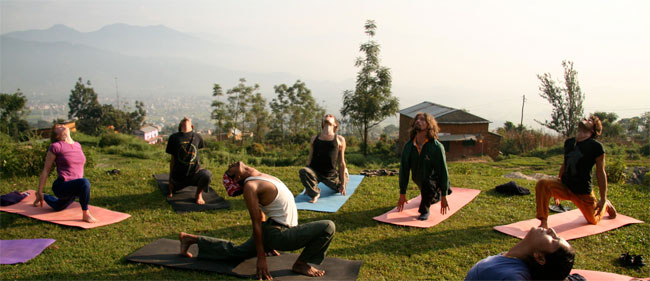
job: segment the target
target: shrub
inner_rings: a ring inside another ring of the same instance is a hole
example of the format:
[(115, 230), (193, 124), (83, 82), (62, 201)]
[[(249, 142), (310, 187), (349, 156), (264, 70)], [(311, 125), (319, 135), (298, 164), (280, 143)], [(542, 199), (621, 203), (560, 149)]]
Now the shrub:
[(0, 178), (5, 178), (17, 176), (30, 176), (39, 175), (43, 168), (45, 157), (49, 143), (48, 141), (33, 141), (19, 143), (13, 140), (8, 135), (2, 134), (0, 136)]
[(647, 186), (650, 186), (650, 172), (646, 172), (644, 175), (643, 184)]
[(621, 183), (626, 180), (627, 176), (625, 172), (627, 168), (622, 158), (617, 157), (608, 162), (606, 166), (606, 170), (608, 182), (617, 183)]
[(102, 134), (98, 143), (100, 147), (117, 146), (125, 143), (129, 141), (128, 140), (127, 136), (122, 134), (116, 133), (104, 133), (106, 134)]
[(650, 144), (645, 144), (647, 145), (643, 145), (640, 149), (640, 153), (644, 156), (650, 156)]
[(247, 147), (247, 152), (252, 155), (255, 156), (262, 156), (265, 152), (264, 146), (262, 144), (258, 143), (252, 143), (251, 145)]

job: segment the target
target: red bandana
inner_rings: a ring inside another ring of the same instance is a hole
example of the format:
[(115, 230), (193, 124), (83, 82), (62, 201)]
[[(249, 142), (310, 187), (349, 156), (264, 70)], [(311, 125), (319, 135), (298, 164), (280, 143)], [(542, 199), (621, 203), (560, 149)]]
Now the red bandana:
[(223, 179), (223, 184), (229, 196), (236, 196), (240, 195), (243, 191), (242, 189), (243, 189), (241, 185), (236, 182), (225, 173), (224, 172)]

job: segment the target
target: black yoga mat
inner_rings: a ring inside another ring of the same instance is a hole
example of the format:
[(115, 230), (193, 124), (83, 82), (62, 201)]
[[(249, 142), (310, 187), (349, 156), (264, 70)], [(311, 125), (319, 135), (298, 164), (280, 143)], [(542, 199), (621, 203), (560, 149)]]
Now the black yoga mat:
[[(190, 258), (180, 255), (180, 241), (165, 238), (154, 241), (126, 257), (128, 261), (153, 264), (176, 268), (209, 271), (236, 276), (244, 278), (253, 278), (256, 273), (256, 258), (251, 258), (239, 263), (228, 261), (219, 261), (194, 258)], [(283, 253), (279, 256), (267, 257), (267, 261), (271, 275), (276, 280), (356, 280), (363, 261), (354, 261), (336, 258), (326, 258), (321, 265), (316, 265), (317, 268), (325, 270), (326, 274), (320, 277), (309, 277), (292, 272), (291, 268), (299, 254), (289, 253)], [(198, 248), (195, 243), (188, 249), (195, 257), (198, 252)]]
[(203, 198), (206, 204), (202, 205), (196, 204), (195, 196), (197, 188), (196, 186), (188, 186), (174, 193), (172, 198), (168, 198), (169, 192), (169, 187), (168, 182), (169, 178), (169, 174), (157, 174), (153, 176), (156, 180), (159, 188), (169, 203), (177, 213), (196, 211), (201, 211), (217, 209), (230, 208), (230, 203), (220, 196), (210, 187), (208, 188), (208, 192), (203, 192)]

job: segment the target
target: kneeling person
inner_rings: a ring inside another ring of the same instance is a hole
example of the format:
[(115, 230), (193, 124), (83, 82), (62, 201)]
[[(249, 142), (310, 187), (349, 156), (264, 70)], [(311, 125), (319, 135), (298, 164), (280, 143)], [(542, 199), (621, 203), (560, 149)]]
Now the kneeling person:
[(205, 169), (201, 169), (199, 161), (199, 149), (204, 148), (205, 144), (200, 134), (193, 132), (193, 126), (190, 118), (184, 117), (180, 122), (178, 132), (171, 135), (166, 148), (166, 152), (171, 155), (170, 167), (169, 190), (170, 199), (174, 193), (188, 186), (197, 186), (196, 196), (196, 204), (206, 204), (201, 194), (207, 190), (211, 181), (211, 174), (209, 170)]
[(292, 267), (292, 271), (314, 277), (325, 275), (325, 271), (314, 268), (308, 263), (319, 264), (324, 260), (327, 250), (335, 232), (335, 224), (329, 220), (324, 220), (298, 225), (298, 216), (294, 198), (290, 190), (276, 177), (263, 173), (241, 162), (237, 162), (230, 165), (223, 177), (223, 183), (230, 196), (243, 195), (252, 220), (253, 236), (243, 244), (239, 245), (223, 240), (209, 237), (180, 233), (181, 249), (181, 254), (189, 257), (193, 256), (188, 252), (190, 245), (197, 243), (199, 248), (198, 258), (221, 260), (242, 260), (257, 256), (257, 277), (263, 279), (271, 279), (266, 258), (267, 254), (278, 255), (275, 250), (290, 251), (304, 248)]

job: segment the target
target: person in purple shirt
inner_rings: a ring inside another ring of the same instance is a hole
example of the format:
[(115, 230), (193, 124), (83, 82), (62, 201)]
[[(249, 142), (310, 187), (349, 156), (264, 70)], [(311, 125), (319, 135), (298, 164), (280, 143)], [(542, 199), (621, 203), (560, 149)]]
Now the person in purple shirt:
[(469, 271), (464, 280), (564, 280), (569, 275), (574, 263), (575, 251), (567, 241), (557, 235), (552, 228), (535, 227), (530, 230), (524, 238), (505, 253), (500, 254), (488, 257), (476, 263)]
[[(44, 167), (40, 176), (38, 190), (36, 194), (36, 199), (33, 204), (36, 207), (43, 207), (43, 200), (55, 211), (60, 211), (68, 207), (78, 196), (82, 211), (82, 220), (91, 223), (99, 221), (92, 216), (88, 208), (90, 197), (90, 184), (87, 178), (83, 178), (86, 159), (80, 144), (71, 138), (69, 129), (63, 125), (58, 124), (53, 127), (51, 135), (51, 144), (46, 155)], [(52, 184), (52, 191), (57, 197), (42, 193), (45, 185), (49, 174), (54, 164), (56, 164), (58, 177)]]

